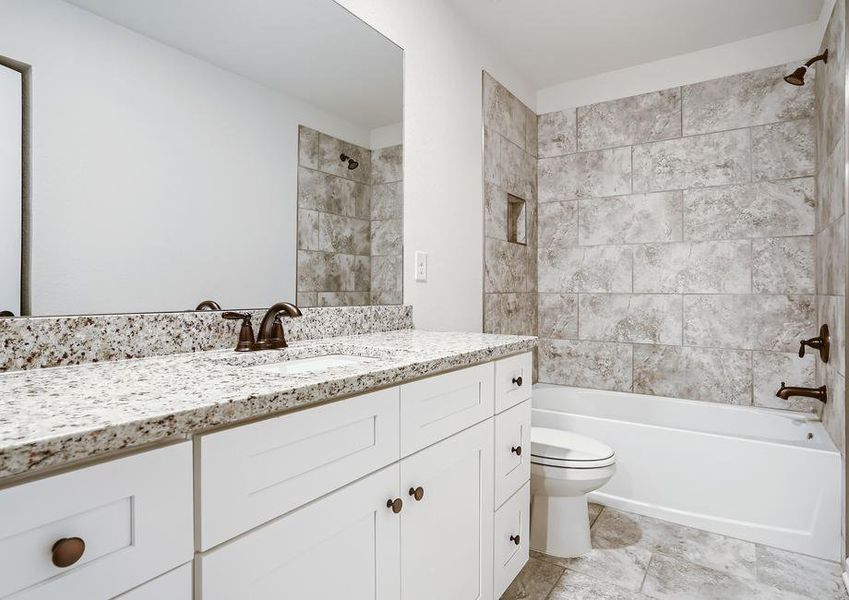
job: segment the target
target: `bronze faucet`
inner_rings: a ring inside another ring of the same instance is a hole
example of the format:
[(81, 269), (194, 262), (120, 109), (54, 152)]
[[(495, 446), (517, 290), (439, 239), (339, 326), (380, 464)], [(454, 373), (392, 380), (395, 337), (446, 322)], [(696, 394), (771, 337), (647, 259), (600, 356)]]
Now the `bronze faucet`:
[(298, 317), (302, 316), (300, 309), (293, 304), (286, 302), (279, 302), (270, 307), (263, 318), (260, 327), (258, 336), (254, 340), (254, 334), (251, 322), (251, 314), (247, 312), (243, 313), (230, 311), (222, 313), (222, 318), (230, 320), (242, 320), (242, 326), (240, 332), (239, 341), (236, 348), (236, 352), (246, 352), (271, 349), (280, 349), (288, 347), (280, 314), (284, 312), (290, 317)]
[(813, 398), (818, 400), (823, 403), (827, 403), (827, 386), (824, 385), (816, 388), (792, 387), (794, 386), (786, 387), (785, 382), (781, 382), (781, 388), (777, 391), (776, 396), (785, 400), (796, 396)]
[(301, 310), (293, 304), (288, 302), (278, 302), (269, 308), (261, 322), (255, 345), (255, 350), (274, 349), (279, 349), (288, 347), (282, 322), (280, 316), (280, 312), (285, 312), (289, 317), (293, 318), (302, 316)]

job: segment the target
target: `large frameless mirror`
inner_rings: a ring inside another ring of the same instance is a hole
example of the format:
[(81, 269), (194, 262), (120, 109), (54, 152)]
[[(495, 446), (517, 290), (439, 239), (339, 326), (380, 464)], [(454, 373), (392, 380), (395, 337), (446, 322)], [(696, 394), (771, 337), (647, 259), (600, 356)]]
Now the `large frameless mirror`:
[(402, 132), (402, 50), (331, 0), (8, 0), (0, 20), (0, 309), (18, 316), (180, 311), (193, 310), (206, 299), (223, 308), (253, 308), (291, 299), (304, 306), (401, 303)]

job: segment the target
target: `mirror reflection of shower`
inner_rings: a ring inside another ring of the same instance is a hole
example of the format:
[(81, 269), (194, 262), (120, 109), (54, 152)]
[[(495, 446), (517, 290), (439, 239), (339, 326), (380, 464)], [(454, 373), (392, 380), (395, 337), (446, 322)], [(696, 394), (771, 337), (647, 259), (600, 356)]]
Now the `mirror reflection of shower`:
[(359, 167), (359, 162), (343, 153), (339, 155), (342, 162), (348, 162), (348, 170), (354, 170)]

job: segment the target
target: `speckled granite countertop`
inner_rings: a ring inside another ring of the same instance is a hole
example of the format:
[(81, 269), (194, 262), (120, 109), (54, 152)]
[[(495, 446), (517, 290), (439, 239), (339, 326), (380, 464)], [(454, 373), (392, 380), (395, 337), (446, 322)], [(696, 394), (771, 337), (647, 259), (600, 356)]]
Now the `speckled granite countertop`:
[[(35, 473), (85, 459), (104, 456), (117, 451), (198, 432), (389, 385), (526, 351), (536, 346), (536, 338), (466, 333), (442, 333), (413, 330), (404, 330), (294, 343), (286, 350), (242, 354), (227, 350), (195, 353), (0, 374), (0, 483), (12, 476)], [(360, 364), (341, 366), (319, 372), (283, 375), (264, 372), (250, 367), (327, 354), (345, 354), (368, 358)]]

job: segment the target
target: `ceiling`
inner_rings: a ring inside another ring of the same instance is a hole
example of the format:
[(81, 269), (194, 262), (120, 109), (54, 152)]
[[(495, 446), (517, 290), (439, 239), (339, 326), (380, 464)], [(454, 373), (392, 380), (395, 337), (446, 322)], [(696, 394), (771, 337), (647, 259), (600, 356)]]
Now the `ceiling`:
[(538, 90), (568, 81), (700, 50), (818, 20), (824, 0), (448, 0), (465, 20), (492, 44), (500, 48), (513, 66)]
[(401, 49), (331, 0), (66, 0), (71, 3), (146, 36), (301, 100), (338, 116), (355, 125), (370, 130), (402, 121), (403, 54)]

